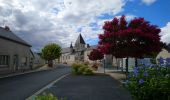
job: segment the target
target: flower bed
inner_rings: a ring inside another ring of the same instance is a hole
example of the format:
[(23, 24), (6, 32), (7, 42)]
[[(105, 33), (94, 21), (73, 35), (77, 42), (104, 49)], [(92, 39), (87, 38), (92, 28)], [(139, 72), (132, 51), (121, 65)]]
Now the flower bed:
[(128, 78), (126, 81), (125, 85), (130, 92), (134, 100), (170, 100), (170, 66), (168, 66), (154, 65), (149, 67), (147, 66), (141, 66), (135, 67), (133, 72), (129, 73)]

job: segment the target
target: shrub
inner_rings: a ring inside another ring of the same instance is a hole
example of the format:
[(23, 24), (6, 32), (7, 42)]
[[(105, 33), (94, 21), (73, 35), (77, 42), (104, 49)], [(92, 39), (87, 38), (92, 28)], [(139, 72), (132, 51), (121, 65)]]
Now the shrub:
[(84, 69), (87, 69), (87, 66), (83, 65), (82, 66), (78, 68), (78, 74), (84, 74), (82, 73), (86, 70)]
[(43, 95), (39, 95), (35, 97), (35, 100), (60, 100), (58, 98), (51, 93), (46, 94), (45, 92)]
[(51, 93), (44, 93), (41, 95), (39, 95), (35, 97), (35, 100), (66, 100), (66, 98), (62, 98), (60, 99), (55, 96)]
[(153, 66), (149, 67), (143, 66), (135, 67), (133, 72), (129, 73), (128, 78), (128, 80), (126, 80), (126, 84), (125, 85), (132, 95), (133, 99), (138, 100), (170, 100), (170, 66), (166, 67), (168, 66), (160, 66), (156, 65), (158, 66)]
[(93, 73), (91, 69), (87, 68), (86, 68), (83, 73), (83, 75), (92, 75)]
[(89, 68), (87, 65), (81, 64), (74, 64), (76, 63), (72, 64), (72, 73), (76, 75), (83, 75), (81, 74), (86, 75), (91, 75), (92, 74), (92, 70), (90, 69)]
[(83, 63), (85, 64), (83, 65), (87, 65), (91, 64), (87, 61)]
[(92, 67), (93, 70), (97, 70), (98, 67), (97, 64), (93, 64)]
[(79, 74), (78, 71), (79, 67), (81, 67), (80, 64), (79, 64), (73, 63), (75, 64), (72, 64), (71, 68), (72, 66), (72, 73), (75, 74)]

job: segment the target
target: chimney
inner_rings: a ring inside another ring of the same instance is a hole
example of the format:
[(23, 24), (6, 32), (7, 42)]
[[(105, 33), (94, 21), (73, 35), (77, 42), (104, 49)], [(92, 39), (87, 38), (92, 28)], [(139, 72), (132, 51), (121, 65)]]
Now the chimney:
[(91, 45), (87, 44), (87, 48), (91, 47), (89, 46)]
[(7, 26), (6, 25), (4, 29), (7, 31), (10, 31), (10, 28)]

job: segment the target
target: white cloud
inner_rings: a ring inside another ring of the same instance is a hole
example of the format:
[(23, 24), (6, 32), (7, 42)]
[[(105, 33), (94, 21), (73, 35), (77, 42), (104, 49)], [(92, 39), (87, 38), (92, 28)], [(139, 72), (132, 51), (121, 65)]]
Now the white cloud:
[(154, 3), (155, 2), (157, 1), (155, 0), (142, 0), (142, 4), (143, 3), (147, 5), (150, 5)]
[[(93, 39), (97, 38), (97, 34), (101, 32), (101, 27), (103, 23), (98, 23), (104, 20), (102, 20), (96, 19), (96, 17), (102, 14), (108, 13), (109, 14), (115, 15), (122, 11), (124, 6), (127, 2), (124, 0), (49, 0), (35, 0), (0, 0), (0, 13), (1, 11), (0, 20), (0, 26), (7, 25), (11, 28), (11, 30), (28, 42), (32, 45), (34, 49), (39, 50), (41, 47), (50, 42), (55, 42), (59, 44), (64, 47), (69, 46), (70, 43), (75, 41), (79, 33), (77, 31), (78, 28), (82, 28), (81, 32), (85, 39), (86, 40)], [(94, 23), (94, 21), (97, 25), (96, 27), (90, 26), (90, 23)], [(93, 28), (98, 28), (94, 30)]]
[(60, 16), (64, 20), (71, 23), (78, 23), (80, 24), (89, 23), (89, 21), (93, 20), (94, 17), (103, 13), (107, 13), (116, 14), (122, 11), (122, 8), (125, 4), (124, 0), (106, 0), (108, 1), (102, 0), (80, 0), (82, 1), (78, 0), (65, 0), (64, 5), (65, 3), (65, 9), (61, 12), (60, 12), (58, 16)]
[(163, 42), (170, 43), (170, 22), (168, 22), (166, 26), (162, 28), (161, 29), (161, 35), (162, 35), (161, 39)]
[[(129, 21), (135, 18), (136, 16), (137, 18), (137, 16), (129, 14), (125, 15), (127, 17), (125, 17), (127, 21)], [(122, 16), (117, 16), (115, 17), (120, 18)]]

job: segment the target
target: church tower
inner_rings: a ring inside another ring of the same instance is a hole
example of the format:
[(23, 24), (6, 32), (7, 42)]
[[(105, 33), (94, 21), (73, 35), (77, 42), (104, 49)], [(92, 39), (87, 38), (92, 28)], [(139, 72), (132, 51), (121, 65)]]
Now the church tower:
[(74, 51), (74, 49), (71, 41), (70, 48), (70, 52), (73, 53)]
[(84, 52), (86, 43), (85, 42), (81, 34), (80, 33), (75, 43), (75, 48), (74, 46), (76, 54), (75, 55), (75, 60), (80, 61), (84, 61)]
[(75, 48), (76, 50), (80, 50), (84, 49), (86, 44), (81, 34), (80, 33), (75, 43)]

